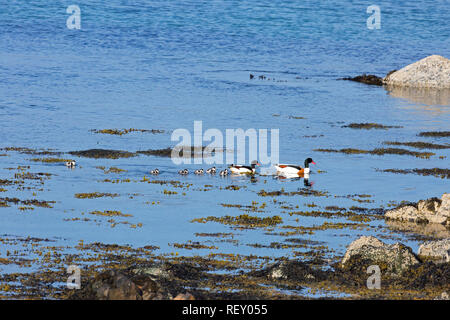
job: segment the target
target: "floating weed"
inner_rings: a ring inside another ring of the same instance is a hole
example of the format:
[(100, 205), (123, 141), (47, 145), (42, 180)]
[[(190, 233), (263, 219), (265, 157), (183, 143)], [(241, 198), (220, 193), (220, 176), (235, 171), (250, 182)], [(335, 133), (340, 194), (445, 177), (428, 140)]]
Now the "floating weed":
[(364, 129), (368, 130), (373, 129), (384, 129), (384, 130), (392, 128), (402, 128), (402, 126), (386, 126), (381, 124), (375, 123), (351, 123), (351, 124), (343, 126), (341, 127), (343, 128), (360, 129)]
[(386, 141), (382, 144), (391, 145), (402, 146), (406, 146), (415, 148), (420, 149), (449, 149), (450, 145), (446, 144), (445, 145), (441, 144), (437, 144), (424, 142), (417, 141), (419, 142), (402, 142), (390, 141)]
[(63, 163), (71, 161), (73, 161), (72, 159), (56, 158), (33, 158), (29, 160), (35, 162), (52, 163)]
[(421, 132), (417, 135), (419, 136), (424, 137), (432, 137), (437, 138), (446, 137), (450, 137), (450, 131), (429, 131), (425, 132)]
[(413, 169), (386, 169), (381, 171), (383, 172), (387, 172), (399, 174), (416, 174), (424, 176), (433, 176), (444, 179), (449, 179), (450, 177), (450, 169), (435, 168), (427, 169), (420, 169), (417, 168)]
[(112, 198), (120, 196), (118, 195), (120, 194), (104, 193), (94, 192), (92, 193), (76, 193), (75, 196), (76, 198), (81, 199), (88, 199), (106, 197), (110, 197)]
[(109, 169), (105, 169), (107, 168), (103, 166), (97, 166), (96, 168), (104, 171), (105, 174), (112, 173), (120, 173), (127, 172), (127, 170), (122, 169), (115, 167), (110, 167)]
[(201, 249), (218, 250), (219, 248), (215, 246), (209, 246), (202, 244), (199, 242), (193, 242), (189, 240), (188, 242), (184, 244), (174, 243), (171, 245), (176, 248), (191, 250), (194, 249)]
[(271, 196), (269, 197), (284, 196), (293, 196), (297, 195), (306, 196), (313, 196), (322, 197), (320, 196), (328, 197), (328, 192), (319, 191), (305, 188), (298, 191), (286, 192), (282, 189), (279, 191), (268, 191), (262, 190), (257, 194), (260, 196), (264, 197)]
[(136, 155), (137, 154), (126, 151), (118, 150), (96, 149), (88, 149), (90, 150), (77, 151), (73, 151), (69, 152), (69, 154), (77, 156), (98, 159), (102, 158), (113, 159), (126, 158), (135, 157)]
[(262, 227), (273, 226), (282, 223), (282, 218), (278, 216), (268, 217), (262, 218), (248, 215), (244, 214), (245, 215), (240, 215), (236, 217), (231, 216), (217, 217), (211, 216), (204, 218), (200, 218), (191, 220), (191, 222), (205, 223), (211, 221), (229, 225), (237, 225), (247, 227)]
[(414, 156), (420, 158), (427, 159), (436, 154), (431, 152), (420, 152), (412, 151), (404, 149), (396, 148), (378, 148), (371, 150), (364, 150), (348, 148), (338, 150), (336, 149), (315, 149), (312, 151), (323, 152), (335, 153), (354, 154), (362, 154), (383, 155), (388, 154), (403, 155), (407, 155)]
[(111, 210), (101, 211), (95, 210), (97, 211), (91, 211), (90, 214), (95, 215), (111, 217), (118, 217), (116, 216), (123, 217), (132, 217), (132, 215), (130, 214), (125, 214), (120, 211), (115, 210)]
[(164, 130), (160, 130), (152, 129), (151, 130), (145, 129), (140, 129), (131, 128), (127, 129), (103, 129), (99, 130), (95, 129), (89, 130), (94, 133), (116, 135), (124, 135), (132, 132), (151, 133), (155, 134), (160, 133), (164, 133)]

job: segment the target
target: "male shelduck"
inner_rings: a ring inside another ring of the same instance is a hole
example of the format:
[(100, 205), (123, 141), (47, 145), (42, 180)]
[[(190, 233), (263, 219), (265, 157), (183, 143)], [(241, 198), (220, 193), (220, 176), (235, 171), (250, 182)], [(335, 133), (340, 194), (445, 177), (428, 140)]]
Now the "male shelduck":
[(65, 163), (66, 167), (70, 168), (74, 168), (76, 165), (76, 161), (74, 160), (70, 160), (72, 161), (68, 161)]
[(180, 170), (177, 172), (181, 175), (188, 175), (189, 172), (188, 169), (182, 169), (184, 170)]
[(256, 165), (260, 165), (258, 161), (255, 160), (251, 162), (251, 166), (247, 166), (235, 165), (232, 164), (229, 168), (230, 168), (231, 173), (238, 174), (254, 174), (256, 171)]
[(158, 175), (160, 173), (159, 169), (156, 168), (156, 169), (150, 171), (150, 174), (154, 175)]
[(216, 172), (216, 167), (215, 166), (206, 170), (206, 173), (211, 174), (215, 174)]
[(302, 176), (306, 174), (309, 174), (310, 171), (309, 164), (316, 164), (311, 158), (307, 158), (304, 163), (304, 167), (302, 168), (301, 166), (288, 164), (279, 164), (275, 165), (276, 171), (277, 169), (277, 174), (288, 175), (295, 175)]
[(202, 169), (198, 169), (193, 172), (197, 175), (202, 175), (204, 172), (204, 170)]
[(219, 174), (221, 176), (227, 176), (229, 173), (228, 169), (223, 169), (225, 170), (221, 170)]

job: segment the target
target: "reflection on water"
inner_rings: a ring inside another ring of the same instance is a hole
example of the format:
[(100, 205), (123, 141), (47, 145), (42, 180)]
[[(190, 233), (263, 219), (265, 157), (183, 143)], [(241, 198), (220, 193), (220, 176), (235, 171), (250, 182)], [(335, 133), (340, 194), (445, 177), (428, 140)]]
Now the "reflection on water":
[(282, 181), (285, 180), (299, 180), (303, 178), (304, 184), (305, 187), (309, 187), (313, 186), (314, 182), (310, 182), (309, 180), (310, 176), (309, 174), (300, 175), (296, 174), (291, 174), (283, 173), (276, 176), (278, 180)]
[(404, 231), (407, 232), (420, 234), (436, 238), (442, 238), (442, 239), (450, 237), (450, 231), (444, 225), (433, 223), (423, 224), (419, 224), (411, 222), (404, 221), (386, 220), (386, 223), (388, 227), (394, 230)]
[[(433, 105), (450, 106), (450, 89), (444, 89), (422, 88), (403, 87), (393, 86), (386, 86), (385, 88), (391, 96), (398, 98), (402, 98), (411, 101), (411, 102), (429, 105)], [(432, 110), (439, 113), (446, 113), (450, 111), (446, 109), (442, 109), (436, 108)]]

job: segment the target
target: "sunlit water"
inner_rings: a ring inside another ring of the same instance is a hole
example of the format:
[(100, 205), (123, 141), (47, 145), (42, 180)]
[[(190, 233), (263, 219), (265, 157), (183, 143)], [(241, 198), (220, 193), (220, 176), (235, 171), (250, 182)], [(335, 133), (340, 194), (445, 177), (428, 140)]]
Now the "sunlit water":
[[(450, 102), (431, 105), (375, 87), (335, 79), (365, 73), (382, 75), (432, 54), (450, 56), (449, 1), (378, 1), (382, 15), (381, 30), (369, 30), (366, 25), (368, 3), (364, 1), (146, 1), (117, 1), (97, 2), (80, 0), (82, 30), (68, 30), (66, 9), (73, 1), (11, 1), (2, 3), (0, 13), (0, 147), (49, 148), (64, 152), (97, 148), (135, 151), (172, 147), (171, 132), (179, 127), (193, 131), (194, 120), (203, 121), (203, 129), (216, 128), (224, 132), (228, 128), (280, 129), (280, 162), (302, 164), (305, 158), (312, 157), (317, 164), (312, 170), (313, 189), (328, 192), (330, 197), (276, 197), (300, 209), (284, 210), (269, 197), (259, 197), (256, 192), (277, 190), (294, 191), (303, 187), (303, 180), (280, 181), (268, 176), (257, 176), (253, 183), (246, 177), (193, 176), (181, 177), (176, 173), (181, 168), (166, 158), (143, 156), (116, 160), (77, 158), (78, 167), (70, 171), (62, 165), (29, 162), (34, 156), (11, 152), (0, 158), (0, 178), (10, 178), (14, 172), (5, 168), (30, 165), (29, 171), (53, 173), (41, 192), (20, 191), (9, 185), (0, 196), (58, 201), (52, 209), (37, 208), (23, 212), (15, 206), (0, 209), (0, 234), (56, 239), (60, 244), (73, 245), (79, 241), (160, 246), (160, 252), (179, 252), (183, 254), (208, 254), (211, 250), (185, 250), (175, 248), (169, 244), (208, 240), (222, 252), (276, 256), (290, 256), (292, 250), (255, 248), (247, 244), (281, 242), (288, 237), (270, 236), (263, 230), (231, 230), (229, 226), (213, 222), (202, 224), (189, 222), (200, 217), (245, 214), (241, 210), (220, 206), (224, 204), (251, 205), (252, 201), (268, 204), (263, 213), (250, 213), (261, 217), (280, 215), (286, 225), (314, 226), (326, 221), (349, 222), (344, 219), (328, 219), (287, 215), (288, 211), (313, 210), (304, 205), (315, 203), (321, 210), (328, 205), (378, 208), (392, 201), (415, 201), (448, 192), (448, 180), (430, 177), (379, 172), (375, 169), (448, 168), (449, 149), (433, 151), (437, 154), (426, 160), (404, 155), (350, 155), (314, 152), (318, 148), (356, 148), (368, 150), (383, 146), (382, 141), (422, 141), (449, 143), (446, 139), (421, 138), (416, 136), (421, 131), (449, 130)], [(361, 234), (382, 235), (384, 228), (368, 231), (343, 229), (319, 231), (302, 237), (324, 243), (338, 255), (343, 254), (347, 245)], [(92, 210), (119, 210), (134, 216), (125, 220), (143, 227), (121, 225), (111, 228), (106, 218), (91, 216), (102, 223), (63, 220), (86, 216)], [(140, 180), (157, 166), (162, 172), (158, 179), (194, 184), (188, 191), (159, 185), (137, 182), (113, 184), (98, 181), (114, 178)], [(166, 130), (163, 134), (133, 133), (121, 136), (94, 134), (90, 129), (129, 128)], [(356, 130), (340, 127), (353, 122), (372, 122), (403, 127), (386, 130)], [(239, 245), (194, 235), (203, 232), (233, 232)], [(117, 198), (75, 199), (74, 193), (99, 191), (121, 194)], [(362, 204), (340, 196), (368, 194), (374, 202)], [(128, 171), (120, 174), (105, 174), (95, 166), (118, 167)], [(399, 239), (417, 249), (418, 243), (398, 234), (391, 242)], [(277, 80), (250, 80), (249, 73)], [(244, 187), (236, 191), (219, 189), (232, 184)], [(178, 191), (176, 195), (163, 195), (163, 189)], [(385, 227), (384, 220), (377, 220), (370, 225)], [(213, 185), (210, 191), (199, 191), (206, 185)], [(192, 165), (188, 169), (208, 166)]]

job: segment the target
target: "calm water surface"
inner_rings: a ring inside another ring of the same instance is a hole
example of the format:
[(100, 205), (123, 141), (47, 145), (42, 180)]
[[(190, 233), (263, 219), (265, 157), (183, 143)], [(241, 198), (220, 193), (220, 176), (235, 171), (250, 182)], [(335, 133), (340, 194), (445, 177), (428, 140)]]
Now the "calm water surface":
[[(428, 160), (402, 155), (350, 155), (314, 152), (318, 148), (356, 148), (369, 150), (383, 146), (384, 141), (425, 141), (448, 144), (449, 140), (416, 137), (420, 131), (450, 130), (450, 102), (433, 105), (390, 94), (385, 89), (335, 79), (365, 73), (382, 75), (432, 54), (450, 57), (450, 1), (378, 1), (382, 15), (381, 30), (367, 30), (367, 1), (109, 1), (105, 2), (77, 1), (81, 9), (82, 30), (67, 30), (65, 9), (74, 1), (2, 1), (0, 13), (0, 147), (49, 148), (64, 152), (97, 148), (137, 151), (172, 146), (171, 132), (179, 127), (192, 131), (194, 120), (203, 120), (203, 128), (280, 129), (280, 162), (301, 163), (308, 156), (318, 162), (311, 176), (314, 190), (327, 191), (330, 197), (277, 197), (298, 210), (314, 210), (304, 205), (314, 203), (321, 209), (329, 205), (378, 208), (392, 201), (415, 201), (449, 192), (448, 181), (440, 178), (379, 172), (375, 169), (448, 168), (449, 149), (433, 151), (437, 154)], [(39, 192), (7, 186), (0, 196), (57, 201), (53, 209), (39, 208), (22, 212), (15, 205), (0, 209), (0, 234), (49, 238), (65, 245), (73, 245), (79, 241), (127, 244), (134, 246), (157, 245), (161, 252), (178, 251), (183, 254), (208, 254), (210, 250), (178, 250), (169, 244), (209, 240), (222, 252), (276, 256), (290, 256), (293, 250), (254, 248), (247, 244), (281, 242), (287, 238), (269, 235), (263, 230), (233, 230), (219, 223), (190, 223), (192, 219), (209, 216), (236, 215), (246, 213), (220, 204), (251, 205), (252, 201), (268, 203), (263, 213), (250, 213), (261, 217), (279, 215), (286, 225), (315, 226), (326, 222), (349, 222), (344, 219), (292, 216), (270, 197), (259, 197), (256, 192), (277, 190), (294, 191), (303, 187), (303, 180), (281, 182), (270, 177), (257, 176), (253, 183), (247, 178), (198, 176), (178, 177), (179, 168), (167, 158), (143, 156), (116, 160), (75, 158), (79, 165), (75, 170), (67, 170), (64, 165), (30, 162), (31, 155), (10, 152), (0, 158), (0, 179), (11, 178), (15, 172), (5, 169), (30, 164), (30, 172), (46, 172), (54, 174)], [(324, 243), (337, 254), (343, 254), (346, 245), (362, 234), (382, 235), (386, 232), (384, 220), (375, 220), (371, 230), (333, 229), (317, 232), (303, 238)], [(113, 184), (99, 181), (109, 178), (140, 180), (156, 167), (163, 171), (159, 178), (193, 184), (189, 191), (139, 182)], [(92, 210), (119, 210), (134, 216), (123, 220), (143, 226), (134, 229), (124, 224), (111, 228), (107, 218), (91, 217), (99, 221), (63, 221), (88, 216)], [(90, 129), (130, 128), (166, 130), (163, 134), (136, 133), (120, 136), (94, 134)], [(356, 130), (340, 127), (353, 122), (373, 122), (403, 127), (386, 130)], [(195, 236), (202, 232), (234, 232), (238, 245)], [(75, 192), (118, 192), (119, 197), (82, 200), (74, 198)], [(343, 196), (367, 193), (371, 202), (362, 204)], [(128, 172), (107, 175), (96, 166), (118, 167)], [(389, 242), (400, 240), (417, 249), (418, 243), (397, 233)], [(249, 80), (249, 73), (271, 77), (277, 81)], [(243, 187), (238, 191), (220, 190), (232, 184)], [(164, 188), (177, 191), (176, 195), (163, 195)]]

